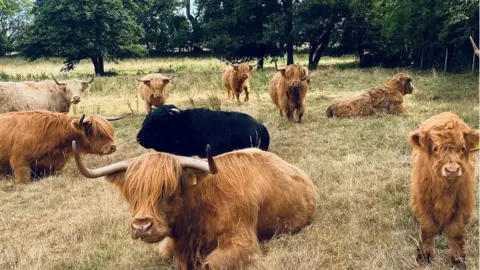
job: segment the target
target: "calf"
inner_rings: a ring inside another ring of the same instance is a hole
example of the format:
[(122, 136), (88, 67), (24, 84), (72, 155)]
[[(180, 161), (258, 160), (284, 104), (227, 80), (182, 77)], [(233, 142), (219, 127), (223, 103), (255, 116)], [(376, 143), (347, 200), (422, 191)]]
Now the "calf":
[(445, 232), (448, 238), (451, 259), (454, 264), (463, 264), (465, 259), (464, 243), (465, 227), (469, 222), (474, 211), (477, 153), (473, 151), (478, 149), (479, 137), (479, 131), (471, 129), (456, 115), (452, 113), (446, 112), (435, 116), (425, 121), (418, 130), (409, 134), (409, 140), (413, 147), (412, 158), (413, 169), (411, 178), (412, 200), (412, 208), (420, 225), (421, 233), (421, 243), (417, 253), (417, 260), (425, 259), (428, 263), (433, 253), (434, 237), (441, 232)]
[(239, 103), (239, 97), (243, 90), (245, 93), (245, 103), (249, 98), (249, 92), (250, 88), (248, 80), (249, 76), (249, 72), (252, 70), (255, 65), (250, 65), (246, 63), (232, 65), (224, 68), (222, 74), (222, 79), (223, 83), (227, 90), (228, 99), (230, 99), (230, 95), (232, 95), (232, 100), (236, 98)]
[(145, 76), (138, 80), (137, 87), (141, 99), (145, 101), (145, 106), (147, 114), (152, 111), (152, 107), (156, 108), (162, 106), (165, 102), (169, 95), (168, 91), (167, 86), (171, 81), (174, 77), (169, 78), (161, 74), (157, 73), (153, 73)]

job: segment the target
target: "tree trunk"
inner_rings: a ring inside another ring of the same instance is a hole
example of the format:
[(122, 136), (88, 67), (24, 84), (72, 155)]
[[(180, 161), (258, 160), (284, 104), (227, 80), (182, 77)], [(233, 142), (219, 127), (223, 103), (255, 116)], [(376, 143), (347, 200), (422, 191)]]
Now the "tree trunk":
[(191, 2), (192, 1), (188, 0), (186, 2), (185, 0), (186, 14), (187, 18), (189, 21), (192, 27), (192, 44), (193, 42), (192, 47), (194, 52), (199, 52), (201, 51), (201, 47), (199, 46), (201, 34), (200, 33), (200, 26), (197, 19), (191, 14)]
[(93, 63), (96, 76), (102, 76), (105, 74), (104, 69), (104, 60), (103, 56), (99, 55), (101, 56), (97, 56), (91, 57), (92, 63)]
[(294, 64), (294, 60), (293, 55), (294, 51), (293, 46), (293, 15), (293, 5), (292, 0), (288, 0), (283, 2), (284, 14), (285, 12), (286, 18), (286, 27), (285, 29), (287, 37), (286, 43), (287, 55), (287, 65)]

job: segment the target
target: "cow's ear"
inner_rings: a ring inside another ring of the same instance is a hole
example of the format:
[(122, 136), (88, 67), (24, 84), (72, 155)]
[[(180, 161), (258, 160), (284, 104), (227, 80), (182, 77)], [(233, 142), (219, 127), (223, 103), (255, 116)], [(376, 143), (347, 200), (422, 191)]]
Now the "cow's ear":
[(86, 90), (89, 86), (89, 83), (85, 82), (81, 82), (82, 86), (82, 91), (81, 89), (82, 92)]
[(90, 117), (86, 117), (85, 114), (78, 120), (76, 119), (72, 120), (72, 125), (78, 129), (79, 130), (88, 130), (91, 128), (92, 122), (92, 118)]
[(171, 79), (167, 78), (165, 79), (163, 79), (164, 86), (165, 85), (166, 85), (170, 83), (171, 81)]
[(233, 70), (238, 71), (239, 66), (237, 65), (230, 65), (235, 69)]
[(479, 130), (471, 130), (468, 132), (464, 133), (464, 136), (466, 144), (467, 149), (470, 151), (478, 150), (479, 146)]
[(431, 154), (433, 150), (433, 144), (431, 139), (428, 133), (420, 131), (416, 131), (409, 134), (409, 140), (412, 146), (423, 150)]

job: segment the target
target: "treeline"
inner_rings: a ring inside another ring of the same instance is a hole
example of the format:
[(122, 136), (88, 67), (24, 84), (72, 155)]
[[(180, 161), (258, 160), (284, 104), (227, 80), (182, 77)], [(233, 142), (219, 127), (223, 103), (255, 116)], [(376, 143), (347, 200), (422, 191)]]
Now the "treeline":
[(38, 0), (33, 3), (29, 0), (0, 0), (0, 55), (16, 52), (30, 59), (53, 56), (65, 58), (66, 70), (72, 69), (81, 59), (91, 59), (97, 74), (103, 74), (103, 61), (127, 57), (183, 52), (197, 52), (208, 51), (223, 60), (234, 62), (258, 60), (260, 69), (266, 57), (286, 57), (289, 64), (294, 62), (293, 55), (294, 50), (304, 50), (309, 56), (309, 69), (316, 69), (323, 55), (358, 54), (361, 66), (383, 65), (387, 67), (400, 66), (411, 66), (417, 68), (443, 67), (447, 58), (447, 70), (455, 70), (472, 64), (472, 50), (467, 36), (478, 38), (479, 17), (478, 12), (479, 0), (250, 0)]

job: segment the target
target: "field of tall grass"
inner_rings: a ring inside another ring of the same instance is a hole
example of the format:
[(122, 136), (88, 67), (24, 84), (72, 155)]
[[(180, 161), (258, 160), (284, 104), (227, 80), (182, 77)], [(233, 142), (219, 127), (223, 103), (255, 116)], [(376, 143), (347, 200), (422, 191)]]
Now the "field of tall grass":
[[(106, 66), (106, 70), (115, 75), (95, 79), (90, 90), (78, 105), (72, 107), (70, 114), (130, 115), (125, 119), (115, 122), (117, 146), (117, 152), (108, 156), (92, 156), (86, 159), (87, 166), (95, 167), (136, 156), (149, 151), (136, 144), (136, 135), (145, 116), (143, 104), (137, 97), (135, 78), (150, 72), (161, 72), (167, 75), (175, 74), (168, 102), (183, 109), (197, 107), (246, 112), (265, 124), (271, 136), (270, 151), (302, 169), (311, 177), (316, 186), (319, 198), (317, 211), (312, 223), (295, 235), (280, 236), (262, 243), (262, 256), (249, 269), (442, 269), (451, 268), (446, 237), (437, 237), (435, 248), (436, 254), (429, 266), (419, 265), (415, 262), (415, 252), (419, 239), (419, 229), (410, 208), (410, 146), (406, 136), (426, 119), (443, 111), (455, 112), (474, 129), (479, 127), (478, 74), (443, 74), (432, 70), (422, 71), (377, 68), (363, 69), (356, 68), (353, 58), (325, 58), (318, 70), (311, 72), (311, 83), (307, 96), (307, 107), (302, 124), (292, 123), (280, 118), (267, 93), (268, 83), (273, 75), (273, 64), (268, 62), (264, 71), (253, 71), (251, 75), (252, 91), (249, 102), (240, 104), (229, 100), (221, 82), (221, 70), (225, 65), (212, 58), (153, 58), (127, 60)], [(61, 173), (26, 185), (14, 185), (11, 177), (0, 178), (0, 269), (174, 269), (173, 261), (163, 261), (158, 258), (156, 246), (130, 240), (128, 206), (116, 189), (101, 179), (85, 179), (78, 172), (71, 161)], [(329, 103), (334, 98), (383, 83), (398, 72), (410, 73), (417, 90), (406, 98), (408, 116), (379, 115), (360, 119), (328, 119), (324, 113)], [(87, 78), (94, 68), (89, 62), (81, 63), (73, 73), (60, 74), (61, 60), (44, 60), (29, 62), (15, 59), (0, 59), (0, 80), (30, 80), (47, 78), (51, 72), (60, 78), (77, 77)], [(479, 232), (477, 207), (473, 223), (467, 229), (467, 267), (479, 269)], [(300, 56), (295, 60), (306, 65), (306, 57)]]

